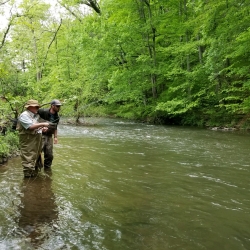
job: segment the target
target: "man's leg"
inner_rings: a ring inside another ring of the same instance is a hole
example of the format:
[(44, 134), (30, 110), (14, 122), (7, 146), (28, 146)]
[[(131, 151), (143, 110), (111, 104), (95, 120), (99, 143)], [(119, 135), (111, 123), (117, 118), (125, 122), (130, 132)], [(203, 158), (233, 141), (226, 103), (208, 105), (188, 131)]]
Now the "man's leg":
[(37, 175), (37, 171), (35, 168), (37, 158), (39, 149), (39, 136), (35, 135), (29, 135), (20, 135), (20, 141), (21, 157), (24, 175), (24, 177), (30, 177), (35, 176)]
[(44, 160), (44, 169), (48, 169), (51, 168), (52, 163), (53, 159), (53, 140), (52, 136), (45, 136), (47, 135), (43, 136), (43, 144)]

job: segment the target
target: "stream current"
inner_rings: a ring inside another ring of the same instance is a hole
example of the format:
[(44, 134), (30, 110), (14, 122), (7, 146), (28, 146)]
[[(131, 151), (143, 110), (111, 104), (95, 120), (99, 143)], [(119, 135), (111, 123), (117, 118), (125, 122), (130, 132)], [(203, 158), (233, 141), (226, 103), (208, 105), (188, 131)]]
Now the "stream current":
[(250, 134), (246, 132), (227, 132), (185, 127), (151, 125), (115, 119), (99, 119), (94, 120), (95, 125), (82, 126), (62, 125), (58, 126), (59, 144), (54, 146), (54, 159), (51, 173), (41, 172), (37, 178), (23, 179), (20, 157), (12, 159), (5, 165), (0, 167), (0, 250), (21, 249), (73, 249), (92, 250), (96, 249), (109, 250), (175, 250), (186, 249), (233, 250), (250, 249), (250, 155)]

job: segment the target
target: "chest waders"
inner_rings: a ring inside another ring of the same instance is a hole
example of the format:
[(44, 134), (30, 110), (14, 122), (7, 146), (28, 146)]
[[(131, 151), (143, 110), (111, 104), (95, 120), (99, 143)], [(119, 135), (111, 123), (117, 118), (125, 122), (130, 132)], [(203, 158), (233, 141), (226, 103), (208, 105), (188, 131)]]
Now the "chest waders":
[(31, 176), (37, 174), (40, 169), (42, 166), (41, 156), (42, 144), (42, 134), (36, 132), (38, 131), (34, 130), (25, 129), (21, 126), (19, 126), (19, 133), (20, 147), (22, 164), (24, 175), (25, 176)]

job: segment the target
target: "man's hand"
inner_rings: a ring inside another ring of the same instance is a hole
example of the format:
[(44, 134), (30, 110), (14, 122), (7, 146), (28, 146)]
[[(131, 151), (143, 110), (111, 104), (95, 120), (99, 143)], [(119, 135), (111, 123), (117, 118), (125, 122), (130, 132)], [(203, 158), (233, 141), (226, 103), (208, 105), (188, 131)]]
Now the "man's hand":
[(48, 127), (42, 127), (42, 132), (46, 132), (48, 129)]
[(54, 137), (54, 144), (58, 144), (58, 138), (56, 137)]

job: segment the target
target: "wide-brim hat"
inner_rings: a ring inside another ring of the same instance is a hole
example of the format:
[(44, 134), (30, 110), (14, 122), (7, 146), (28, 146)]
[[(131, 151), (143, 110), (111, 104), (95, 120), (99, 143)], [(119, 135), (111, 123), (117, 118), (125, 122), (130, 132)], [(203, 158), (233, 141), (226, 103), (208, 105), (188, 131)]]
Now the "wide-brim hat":
[(28, 100), (25, 105), (25, 108), (27, 108), (31, 106), (34, 107), (40, 107), (40, 105), (37, 100), (31, 100), (33, 99), (29, 100)]
[(62, 104), (59, 100), (55, 99), (51, 101), (51, 105), (61, 106)]

